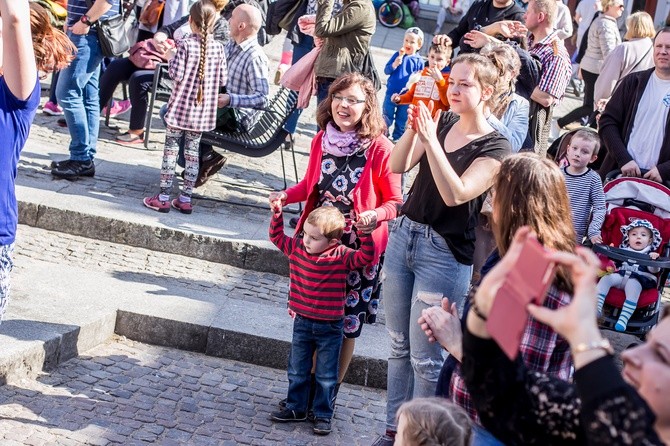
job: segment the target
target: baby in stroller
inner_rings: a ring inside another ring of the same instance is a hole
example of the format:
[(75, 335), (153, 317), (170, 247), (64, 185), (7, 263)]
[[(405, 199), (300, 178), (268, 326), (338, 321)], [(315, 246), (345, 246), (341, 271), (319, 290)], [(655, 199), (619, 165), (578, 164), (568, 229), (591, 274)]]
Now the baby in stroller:
[[(657, 280), (655, 275), (662, 269), (658, 267), (645, 266), (630, 262), (622, 262), (613, 273), (603, 276), (597, 284), (598, 306), (598, 315), (601, 315), (607, 294), (612, 287), (623, 289), (625, 294), (625, 300), (618, 319), (615, 325), (615, 330), (621, 332), (625, 331), (630, 317), (636, 309), (641, 290), (657, 288)], [(648, 220), (637, 219), (628, 224), (620, 227), (623, 237), (620, 247), (624, 249), (643, 254), (648, 254), (651, 259), (656, 259), (660, 256), (656, 251), (661, 244), (662, 240), (660, 233)]]

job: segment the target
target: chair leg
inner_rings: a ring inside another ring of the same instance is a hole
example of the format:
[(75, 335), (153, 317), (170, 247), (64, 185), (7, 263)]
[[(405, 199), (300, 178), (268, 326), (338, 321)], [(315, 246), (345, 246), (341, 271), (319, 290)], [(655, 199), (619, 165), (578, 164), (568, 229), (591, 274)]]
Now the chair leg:
[(111, 109), (113, 102), (113, 97), (112, 97), (107, 104), (106, 108), (105, 121), (105, 126), (109, 128), (109, 124)]
[(151, 93), (151, 97), (147, 111), (145, 124), (144, 141), (144, 145), (145, 149), (148, 149), (149, 139), (151, 128), (151, 124), (155, 102), (155, 93)]
[(284, 156), (284, 152), (286, 144), (286, 140), (282, 145), (281, 149), (280, 150), (281, 160), (283, 179), (283, 190), (287, 189), (288, 185), (287, 183), (286, 172)]

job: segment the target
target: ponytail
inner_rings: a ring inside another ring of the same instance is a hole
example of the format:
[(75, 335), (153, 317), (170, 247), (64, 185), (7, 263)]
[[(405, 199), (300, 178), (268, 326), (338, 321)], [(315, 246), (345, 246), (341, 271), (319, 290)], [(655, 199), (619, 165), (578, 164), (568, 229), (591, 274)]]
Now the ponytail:
[(200, 105), (204, 98), (204, 92), (206, 61), (208, 41), (209, 36), (216, 21), (218, 13), (213, 4), (205, 0), (200, 0), (192, 5), (190, 11), (190, 18), (199, 31), (200, 35), (200, 54), (198, 66), (198, 88), (196, 98), (196, 105)]
[(206, 25), (203, 20), (201, 28), (200, 55), (198, 69), (198, 89), (196, 99), (196, 104), (199, 105), (202, 103), (204, 94), (204, 88), (205, 68), (207, 48), (208, 33), (208, 29)]

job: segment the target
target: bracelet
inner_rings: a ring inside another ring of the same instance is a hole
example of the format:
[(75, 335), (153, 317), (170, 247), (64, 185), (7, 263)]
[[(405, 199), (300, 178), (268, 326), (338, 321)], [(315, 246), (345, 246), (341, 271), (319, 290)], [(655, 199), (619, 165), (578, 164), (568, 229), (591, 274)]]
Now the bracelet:
[(575, 346), (572, 350), (572, 354), (575, 355), (577, 354), (601, 349), (605, 351), (606, 353), (611, 355), (614, 354), (614, 350), (611, 344), (608, 339), (602, 337), (602, 339), (588, 343), (581, 343)]
[(474, 298), (478, 289), (478, 285), (473, 285), (470, 289), (468, 296), (468, 299), (470, 303), (470, 307), (474, 314), (479, 318), (484, 321), (487, 321), (487, 317), (483, 314), (477, 306)]

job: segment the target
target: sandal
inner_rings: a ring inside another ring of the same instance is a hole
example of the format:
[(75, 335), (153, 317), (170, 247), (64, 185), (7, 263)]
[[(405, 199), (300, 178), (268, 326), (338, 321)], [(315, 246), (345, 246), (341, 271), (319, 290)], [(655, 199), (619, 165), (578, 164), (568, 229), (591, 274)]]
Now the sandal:
[(127, 132), (124, 133), (116, 136), (116, 141), (121, 143), (130, 144), (140, 144), (144, 142), (143, 138), (143, 134), (138, 135), (133, 133)]

